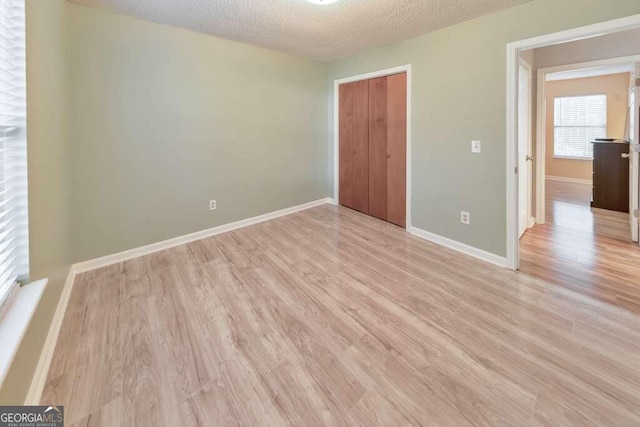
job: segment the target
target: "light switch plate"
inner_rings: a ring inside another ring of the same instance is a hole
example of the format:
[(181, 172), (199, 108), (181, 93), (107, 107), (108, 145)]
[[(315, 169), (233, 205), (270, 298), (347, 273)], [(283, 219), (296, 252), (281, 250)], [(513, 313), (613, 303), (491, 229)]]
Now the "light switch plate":
[(471, 147), (472, 153), (481, 153), (481, 141), (479, 140), (474, 140), (473, 142), (472, 140)]

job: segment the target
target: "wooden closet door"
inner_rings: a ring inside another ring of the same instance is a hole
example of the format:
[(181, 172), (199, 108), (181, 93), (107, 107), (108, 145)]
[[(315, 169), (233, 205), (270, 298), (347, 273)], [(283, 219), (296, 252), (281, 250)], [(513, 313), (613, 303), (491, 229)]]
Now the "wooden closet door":
[(389, 76), (387, 80), (387, 170), (386, 174), (387, 180), (387, 221), (403, 227), (406, 227), (406, 157), (407, 97), (407, 77), (406, 73)]
[(369, 80), (369, 214), (403, 227), (406, 227), (406, 73)]
[(361, 81), (340, 85), (339, 90), (339, 204), (369, 214), (368, 185), (369, 178), (368, 107), (368, 96), (369, 86), (367, 81)]
[(369, 80), (369, 214), (380, 219), (387, 220), (387, 77), (382, 77)]

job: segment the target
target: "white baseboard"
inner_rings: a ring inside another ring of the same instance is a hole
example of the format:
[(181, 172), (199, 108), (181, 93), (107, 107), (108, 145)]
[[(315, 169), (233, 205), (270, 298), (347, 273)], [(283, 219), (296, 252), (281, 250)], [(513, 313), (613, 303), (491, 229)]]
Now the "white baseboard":
[(416, 227), (411, 227), (407, 230), (412, 234), (418, 237), (432, 242), (448, 248), (482, 260), (498, 266), (506, 268), (507, 264), (506, 258), (477, 248), (424, 230)]
[(591, 185), (593, 184), (592, 180), (588, 179), (582, 179), (566, 177), (545, 175), (546, 180), (565, 182), (582, 184), (586, 184)]
[[(75, 264), (71, 267), (66, 281), (51, 325), (24, 405), (38, 405), (40, 401), (66, 310), (73, 287), (75, 276), (80, 273), (103, 267), (204, 238), (227, 232), (308, 209), (328, 203), (335, 204), (335, 199), (326, 198), (220, 226), (137, 248), (95, 259)], [(506, 258), (482, 250), (411, 226), (408, 230), (413, 235), (485, 261), (506, 268)]]
[(536, 219), (534, 217), (530, 217), (529, 221), (528, 228), (532, 228), (536, 223)]
[(72, 265), (69, 272), (55, 313), (33, 378), (25, 400), (25, 405), (38, 405), (42, 395), (64, 317), (73, 287), (75, 278), (77, 274), (110, 265), (130, 259), (201, 239), (263, 222), (335, 201), (331, 198), (325, 198), (250, 218), (230, 223), (156, 243), (110, 255)]
[(134, 258), (146, 255), (198, 240), (252, 225), (269, 220), (288, 215), (325, 204), (333, 203), (333, 199), (329, 198), (325, 198), (314, 201), (242, 220), (230, 223), (155, 243), (98, 258), (74, 264), (76, 274), (104, 267)]
[(24, 405), (39, 405), (40, 401), (46, 382), (47, 377), (62, 324), (73, 286), (76, 273), (75, 273), (73, 265), (70, 269), (66, 280), (48, 333), (29, 389), (25, 400)]

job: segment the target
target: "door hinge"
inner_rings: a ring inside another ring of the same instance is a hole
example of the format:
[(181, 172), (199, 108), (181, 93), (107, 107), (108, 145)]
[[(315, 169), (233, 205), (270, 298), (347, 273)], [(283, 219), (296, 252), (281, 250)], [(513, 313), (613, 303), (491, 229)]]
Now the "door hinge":
[(640, 152), (640, 144), (631, 144), (631, 151), (634, 152)]
[(636, 218), (640, 217), (639, 216), (639, 212), (638, 209), (635, 209), (633, 212), (633, 216)]
[(518, 167), (515, 167), (514, 169), (514, 173), (517, 174), (518, 174)]
[(635, 82), (635, 86), (638, 87), (640, 87), (640, 78), (636, 78)]

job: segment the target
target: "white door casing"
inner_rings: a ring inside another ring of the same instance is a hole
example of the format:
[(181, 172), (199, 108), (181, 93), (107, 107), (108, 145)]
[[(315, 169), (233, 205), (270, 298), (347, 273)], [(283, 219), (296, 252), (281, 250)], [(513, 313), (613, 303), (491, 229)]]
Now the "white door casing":
[(632, 240), (637, 243), (639, 239), (639, 230), (638, 215), (640, 191), (640, 176), (639, 172), (640, 164), (639, 154), (640, 142), (640, 63), (635, 63), (635, 71), (632, 77), (630, 93), (629, 112), (630, 147), (629, 152), (630, 182), (630, 225)]
[[(506, 175), (507, 179), (506, 192), (506, 209), (507, 227), (506, 250), (506, 267), (517, 271), (519, 262), (518, 215), (519, 215), (518, 194), (519, 190), (517, 168), (519, 159), (518, 150), (517, 116), (518, 96), (518, 60), (520, 51), (573, 41), (579, 39), (584, 39), (622, 31), (640, 29), (640, 14), (630, 16), (535, 37), (507, 43), (506, 80), (507, 90), (506, 129), (507, 133), (506, 146)], [(541, 159), (537, 159), (539, 164)]]
[(521, 60), (519, 65), (518, 82), (518, 156), (519, 214), (518, 220), (519, 228), (519, 237), (522, 237), (529, 225), (531, 214), (532, 167), (531, 156), (532, 153), (531, 146), (531, 68), (527, 63)]

